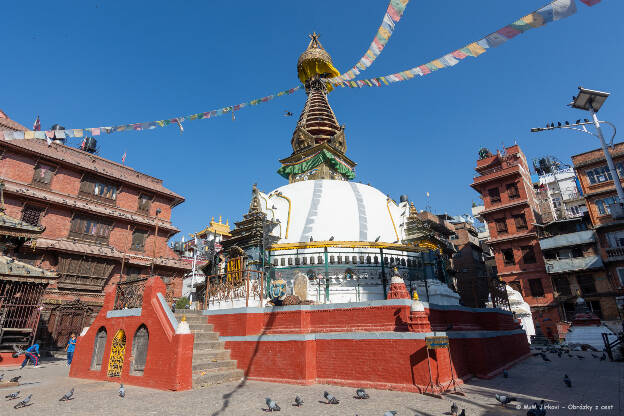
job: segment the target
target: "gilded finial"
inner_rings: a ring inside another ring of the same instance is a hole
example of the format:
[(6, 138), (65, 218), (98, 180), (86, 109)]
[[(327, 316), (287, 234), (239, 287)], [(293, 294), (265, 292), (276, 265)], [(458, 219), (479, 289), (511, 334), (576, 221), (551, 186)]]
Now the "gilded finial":
[(220, 214), (219, 219), (219, 224), (222, 224), (222, 217)]
[(183, 315), (181, 319), (182, 322), (185, 322), (186, 320), (186, 315)]
[(418, 301), (419, 299), (419, 297), (417, 291), (414, 291), (413, 294), (413, 300)]

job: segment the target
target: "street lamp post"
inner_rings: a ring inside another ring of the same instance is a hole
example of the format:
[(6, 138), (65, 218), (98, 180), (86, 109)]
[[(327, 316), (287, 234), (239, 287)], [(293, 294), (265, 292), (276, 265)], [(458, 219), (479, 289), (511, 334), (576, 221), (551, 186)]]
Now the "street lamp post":
[[(602, 132), (601, 123), (609, 124), (613, 130), (613, 135), (611, 139), (611, 146), (616, 133), (615, 126), (609, 122), (599, 120), (596, 114), (601, 108), (609, 93), (586, 89), (582, 87), (578, 87), (579, 91), (578, 95), (573, 97), (573, 101), (568, 105), (574, 108), (582, 110), (589, 111), (592, 117), (592, 122), (587, 119), (582, 124), (579, 119), (574, 125), (567, 122), (563, 126), (560, 122), (556, 127), (553, 122), (545, 128), (532, 128), (530, 132), (537, 132), (559, 128), (564, 128), (573, 130), (592, 135), (600, 140), (602, 149), (611, 175), (613, 179), (619, 202), (620, 208), (624, 202), (624, 194), (618, 173), (613, 162), (612, 158)], [(587, 130), (586, 125), (593, 124), (597, 133), (593, 133)]]

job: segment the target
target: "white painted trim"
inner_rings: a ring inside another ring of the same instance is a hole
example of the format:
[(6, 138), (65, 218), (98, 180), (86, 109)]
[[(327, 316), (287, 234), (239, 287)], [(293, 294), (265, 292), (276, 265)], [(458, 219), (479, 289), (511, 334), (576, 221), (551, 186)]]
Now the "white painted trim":
[(112, 310), (108, 311), (106, 315), (106, 318), (115, 318), (124, 317), (137, 316), (141, 316), (142, 310), (142, 308), (130, 308), (132, 309)]

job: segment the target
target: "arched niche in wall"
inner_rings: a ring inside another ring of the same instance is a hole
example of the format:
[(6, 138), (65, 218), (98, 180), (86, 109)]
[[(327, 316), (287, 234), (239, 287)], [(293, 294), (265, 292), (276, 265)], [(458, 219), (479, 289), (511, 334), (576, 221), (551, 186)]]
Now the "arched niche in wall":
[(103, 357), (106, 346), (107, 338), (107, 332), (105, 327), (101, 327), (97, 332), (95, 338), (90, 369), (98, 371), (101, 370), (102, 366)]
[(149, 333), (147, 328), (143, 323), (137, 330), (134, 335), (132, 343), (132, 354), (131, 359), (132, 365), (131, 370), (131, 374), (136, 375), (143, 375), (147, 360), (148, 347), (149, 341)]

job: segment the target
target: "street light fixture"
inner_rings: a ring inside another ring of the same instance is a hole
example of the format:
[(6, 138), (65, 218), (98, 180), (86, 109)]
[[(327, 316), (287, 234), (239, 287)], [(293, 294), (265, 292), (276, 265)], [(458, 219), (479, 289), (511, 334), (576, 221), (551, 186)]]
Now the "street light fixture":
[[(607, 145), (600, 126), (601, 122), (610, 125), (613, 130), (613, 134), (611, 138), (610, 144), (613, 145), (613, 140), (616, 134), (616, 128), (612, 123), (605, 121), (599, 121), (596, 114), (600, 109), (609, 95), (609, 93), (593, 90), (586, 89), (582, 87), (578, 87), (579, 91), (577, 96), (573, 97), (573, 101), (568, 105), (574, 108), (590, 112), (592, 116), (593, 122), (585, 118), (583, 123), (578, 120), (573, 125), (566, 122), (564, 126), (559, 122), (557, 127), (552, 123), (545, 128), (532, 128), (530, 132), (538, 132), (548, 130), (553, 130), (554, 128), (565, 128), (592, 135), (600, 140), (601, 144), (609, 170), (613, 179), (619, 202), (619, 212), (616, 214), (620, 215), (624, 205), (624, 192)], [(590, 132), (585, 126), (592, 123), (596, 129), (596, 133)]]

